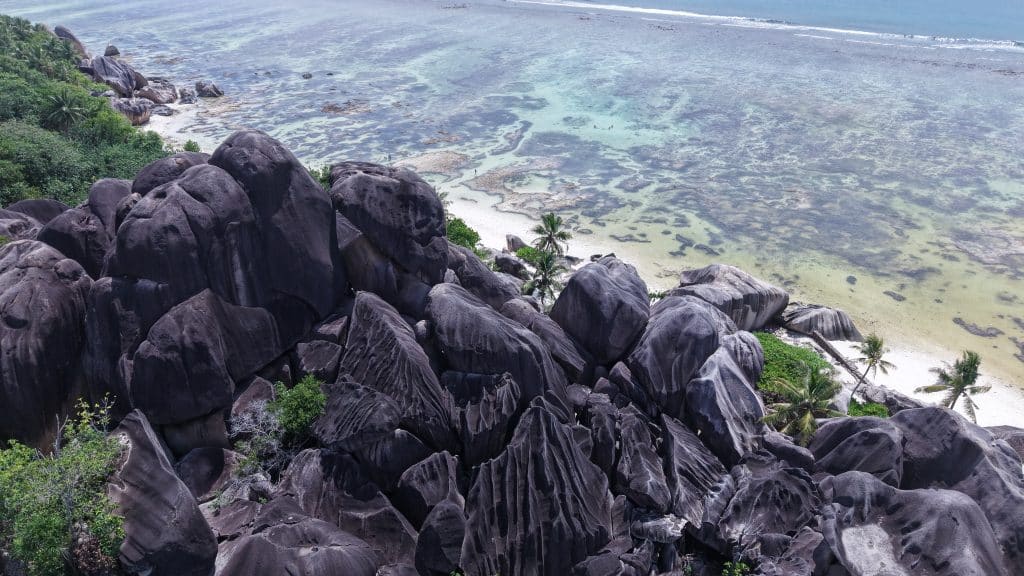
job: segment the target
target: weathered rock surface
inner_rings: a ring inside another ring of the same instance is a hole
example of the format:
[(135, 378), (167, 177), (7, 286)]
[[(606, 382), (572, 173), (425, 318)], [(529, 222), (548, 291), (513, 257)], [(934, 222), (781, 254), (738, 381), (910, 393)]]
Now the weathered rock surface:
[(484, 263), (469, 249), (449, 243), (448, 265), (458, 278), (458, 284), (496, 310), (501, 310), (505, 303), (513, 301), (521, 294), (521, 290), (515, 286), (507, 282)]
[(463, 461), (469, 466), (475, 466), (499, 454), (504, 448), (511, 434), (523, 398), (519, 386), (509, 374), (493, 375), (470, 374), (447, 371), (442, 376), (443, 385), (452, 396), (455, 405), (453, 417), (461, 440)]
[(131, 192), (144, 196), (152, 190), (181, 176), (188, 168), (207, 163), (211, 157), (207, 154), (190, 152), (181, 152), (156, 160), (143, 168), (136, 176), (131, 185)]
[(130, 193), (131, 181), (112, 179), (103, 179), (92, 185), (88, 201), (80, 207), (64, 211), (47, 223), (39, 232), (37, 239), (50, 245), (66, 256), (78, 262), (92, 278), (100, 278), (106, 254), (116, 234), (116, 208), (119, 202)]
[(191, 451), (175, 465), (175, 471), (177, 475), (186, 486), (198, 502), (204, 502), (212, 499), (226, 487), (238, 472), (238, 468), (243, 456), (233, 451), (221, 448), (204, 447), (195, 449)]
[(565, 333), (560, 326), (548, 316), (538, 311), (524, 300), (518, 299), (513, 299), (508, 301), (500, 308), (500, 312), (505, 316), (521, 324), (539, 337), (546, 347), (555, 361), (564, 371), (570, 382), (575, 382), (579, 381), (586, 367), (586, 361), (580, 353), (573, 342)]
[(707, 450), (698, 437), (687, 427), (673, 418), (663, 415), (660, 421), (662, 432), (660, 449), (664, 463), (667, 483), (671, 496), (671, 511), (677, 516), (685, 520), (695, 530), (699, 530), (706, 520), (717, 525), (717, 518), (709, 518), (708, 503), (716, 494), (723, 494), (721, 500), (728, 501), (734, 490), (733, 479), (719, 460)]
[(213, 572), (217, 548), (214, 536), (189, 488), (177, 477), (164, 447), (143, 415), (136, 410), (125, 418), (113, 434), (120, 437), (125, 448), (108, 485), (108, 494), (124, 518), (125, 539), (120, 548), (120, 562), (130, 573), (147, 573), (156, 576), (208, 576)]
[(89, 58), (89, 54), (82, 43), (73, 33), (70, 29), (62, 25), (58, 25), (53, 30), (53, 32), (57, 37), (67, 41), (71, 46), (75, 53), (79, 58)]
[(363, 163), (341, 163), (331, 168), (331, 194), (336, 208), (369, 239), (385, 255), (428, 285), (433, 285), (442, 281), (448, 265), (448, 247), (445, 237), (445, 221), (443, 204), (431, 186), (410, 170)]
[(782, 314), (782, 321), (785, 328), (798, 333), (810, 335), (816, 332), (826, 339), (831, 340), (862, 341), (863, 337), (847, 313), (839, 309), (818, 305), (797, 305), (788, 307)]
[(2, 346), (0, 357), (0, 403), (6, 408), (6, 416), (0, 420), (0, 440), (15, 439), (38, 446), (48, 443), (55, 431), (56, 418), (71, 400), (74, 384), (81, 379), (78, 366), (85, 339), (84, 328), (87, 297), (92, 281), (79, 264), (66, 258), (47, 244), (31, 240), (20, 240), (0, 247), (0, 342)]
[(462, 552), (462, 566), (468, 575), (500, 574), (508, 576), (540, 574), (554, 576), (568, 574), (574, 565), (601, 549), (612, 538), (611, 498), (606, 477), (590, 462), (573, 439), (572, 431), (543, 406), (534, 406), (524, 414), (509, 445), (502, 454), (480, 466), (478, 475), (466, 499), (468, 515)]
[(216, 84), (211, 81), (197, 81), (195, 84), (195, 92), (198, 97), (219, 97), (223, 96), (223, 92)]
[(449, 369), (460, 372), (483, 374), (496, 374), (509, 373), (518, 385), (524, 401), (548, 393), (563, 402), (565, 397), (565, 375), (555, 363), (541, 339), (520, 324), (505, 317), (460, 287), (452, 284), (439, 284), (429, 292), (426, 316), (434, 325), (437, 345)]
[(128, 64), (112, 57), (104, 56), (94, 56), (91, 62), (91, 68), (93, 72), (93, 79), (97, 82), (104, 83), (111, 87), (120, 97), (128, 99), (132, 98), (136, 89), (145, 85), (138, 80), (141, 76)]
[(176, 87), (167, 79), (156, 77), (149, 78), (146, 86), (136, 90), (135, 96), (147, 99), (157, 104), (169, 104), (175, 102), (179, 96)]
[(764, 282), (733, 266), (722, 264), (713, 264), (704, 268), (685, 271), (680, 275), (680, 286), (670, 291), (670, 295), (688, 295), (695, 296), (710, 303), (730, 317), (740, 330), (756, 330), (762, 328), (776, 317), (787, 307), (789, 296), (784, 290)]
[(600, 364), (610, 365), (621, 359), (632, 347), (646, 326), (649, 313), (649, 297), (645, 283), (639, 277), (634, 267), (613, 257), (606, 257), (582, 268), (570, 278), (552, 308), (550, 315), (555, 322)]
[(428, 358), (417, 342), (413, 330), (391, 306), (373, 294), (362, 292), (357, 295), (350, 319), (349, 333), (339, 371), (365, 386), (391, 397), (401, 409), (401, 425), (438, 449), (454, 445), (454, 434), (451, 422), (450, 410), (437, 377), (432, 370)]
[(304, 576), (332, 576), (336, 575), (375, 576), (381, 563), (379, 555), (365, 542), (330, 523), (307, 516), (291, 497), (279, 497), (264, 505), (248, 503), (238, 510), (245, 515), (235, 514), (237, 526), (232, 526), (232, 536), (220, 545), (216, 576), (245, 576), (263, 574), (300, 574)]
[(868, 472), (891, 486), (900, 486), (903, 469), (903, 449), (904, 437), (900, 428), (886, 419), (871, 417), (840, 418), (827, 421), (817, 431), (809, 447), (813, 453), (816, 461), (816, 470), (833, 474), (849, 471)]
[(822, 529), (824, 536), (841, 564), (854, 574), (918, 574), (930, 576), (1000, 576), (1018, 573), (1005, 563), (990, 524), (976, 502), (962, 493), (945, 489), (899, 490), (866, 473), (853, 471), (823, 479), (822, 489), (830, 503), (823, 508)]
[(645, 423), (633, 413), (626, 412), (619, 422), (620, 457), (613, 478), (613, 488), (616, 493), (624, 495), (637, 505), (657, 513), (665, 513), (669, 508), (671, 497), (662, 466), (662, 462), (655, 452), (650, 433)]
[(111, 105), (113, 109), (126, 117), (133, 126), (139, 126), (147, 123), (152, 115), (154, 104), (151, 100), (139, 97), (129, 97), (127, 98), (119, 98), (111, 100)]
[[(61, 202), (51, 199), (26, 199), (11, 204), (4, 209), (4, 211), (16, 212), (27, 216), (36, 221), (41, 225), (45, 225), (61, 213), (70, 208)], [(11, 239), (15, 236), (3, 233)]]

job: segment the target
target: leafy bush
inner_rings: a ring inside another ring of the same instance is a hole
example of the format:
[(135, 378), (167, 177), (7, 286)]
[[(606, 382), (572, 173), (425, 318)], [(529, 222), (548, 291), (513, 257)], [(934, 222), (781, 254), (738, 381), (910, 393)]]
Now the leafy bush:
[(448, 240), (454, 244), (471, 249), (475, 249), (480, 241), (480, 236), (478, 232), (466, 224), (465, 221), (457, 217), (448, 217), (446, 227)]
[(183, 146), (183, 150), (187, 152), (192, 152), (197, 153), (201, 152), (199, 144), (189, 138)]
[(874, 416), (887, 419), (890, 415), (888, 410), (885, 405), (872, 402), (861, 403), (855, 399), (851, 399), (848, 410), (848, 416), (854, 417), (865, 416)]
[(527, 263), (535, 267), (537, 266), (537, 263), (541, 261), (545, 253), (537, 248), (530, 246), (524, 246), (515, 252), (516, 256)]
[(6, 236), (2, 235), (0, 235), (0, 248), (1, 248), (10, 242), (10, 238)]
[(329, 191), (331, 187), (330, 180), (330, 166), (324, 164), (323, 166), (310, 168), (306, 167), (311, 176), (320, 183), (324, 190)]
[(90, 551), (107, 567), (114, 568), (119, 546), (124, 538), (123, 519), (115, 514), (115, 505), (106, 497), (106, 480), (113, 471), (121, 450), (119, 442), (105, 434), (110, 421), (106, 406), (79, 403), (77, 415), (64, 423), (52, 454), (43, 455), (13, 440), (8, 448), (0, 451), (0, 546), (9, 550), (13, 558), (24, 563), (30, 576), (66, 574), (66, 559), (74, 557), (69, 549), (77, 536), (81, 542), (93, 542), (99, 549)]
[(85, 198), (92, 182), (103, 177), (132, 178), (141, 167), (165, 155), (163, 144), (157, 134), (137, 132), (125, 118), (112, 109), (105, 98), (91, 96), (90, 90), (106, 89), (76, 70), (77, 60), (69, 45), (51, 34), (43, 27), (20, 19), (0, 15), (0, 202), (4, 206), (25, 198), (48, 197), (73, 205)]
[(797, 382), (801, 380), (808, 370), (832, 372), (832, 366), (814, 351), (810, 349), (791, 345), (784, 342), (772, 334), (763, 332), (754, 333), (764, 350), (765, 365), (756, 387), (761, 391), (766, 403), (770, 404), (784, 401), (784, 396), (777, 383), (781, 381)]
[(269, 406), (271, 410), (276, 416), (285, 435), (294, 441), (300, 441), (309, 435), (311, 425), (319, 416), (323, 414), (326, 403), (326, 397), (321, 388), (321, 382), (311, 375), (307, 375), (290, 389), (280, 382), (275, 385), (277, 397)]
[(726, 562), (723, 566), (722, 576), (745, 576), (750, 574), (750, 568), (745, 562)]

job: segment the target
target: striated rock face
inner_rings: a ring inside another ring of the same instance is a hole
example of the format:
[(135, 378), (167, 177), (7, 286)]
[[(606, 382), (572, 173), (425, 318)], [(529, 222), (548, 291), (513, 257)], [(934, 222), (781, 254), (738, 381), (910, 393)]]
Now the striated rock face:
[(827, 421), (817, 431), (809, 447), (816, 459), (816, 470), (833, 474), (839, 474), (846, 471), (859, 471), (869, 473), (891, 486), (900, 486), (903, 470), (903, 451), (904, 437), (900, 428), (888, 420), (874, 417), (840, 418)]
[(568, 574), (574, 565), (602, 548), (611, 539), (611, 498), (606, 477), (587, 458), (573, 438), (571, 430), (542, 405), (530, 408), (523, 416), (509, 445), (502, 454), (480, 466), (478, 475), (466, 499), (466, 507), (469, 512), (462, 552), (462, 565), (468, 576), (500, 574), (510, 576), (540, 574), (553, 576)]
[(9, 240), (18, 240), (25, 239), (30, 240), (35, 239), (42, 226), (40, 222), (30, 216), (23, 213), (4, 209), (0, 209), (0, 234)]
[(70, 401), (75, 383), (80, 380), (78, 363), (84, 342), (84, 325), (87, 297), (92, 281), (79, 264), (66, 258), (48, 245), (32, 240), (20, 240), (0, 246), (0, 362), (0, 404), (6, 408), (6, 416), (0, 420), (0, 440), (15, 439), (37, 446), (47, 444), (55, 431), (55, 415), (62, 413)]
[(225, 540), (219, 549), (216, 576), (246, 576), (260, 574), (301, 574), (305, 576), (331, 576), (336, 575), (375, 576), (381, 562), (378, 554), (365, 542), (328, 522), (309, 517), (292, 497), (278, 497), (264, 505), (240, 501), (228, 506), (221, 516), (226, 521), (222, 527), (229, 534), (221, 534)]
[(458, 284), (496, 310), (501, 310), (505, 303), (515, 301), (520, 294), (520, 290), (515, 286), (505, 281), (485, 264), (469, 249), (449, 243), (448, 265), (455, 274), (458, 280)]
[(152, 101), (145, 98), (137, 97), (131, 97), (127, 98), (119, 98), (111, 100), (111, 105), (113, 109), (126, 117), (133, 126), (139, 126), (147, 123), (151, 117), (155, 105)]
[(976, 502), (962, 493), (944, 489), (899, 490), (866, 473), (853, 471), (822, 480), (822, 489), (831, 502), (823, 508), (822, 528), (825, 538), (841, 564), (854, 574), (908, 574), (962, 576), (999, 576), (1020, 573), (1005, 563), (990, 524)]
[(1019, 512), (1024, 509), (1024, 476), (1019, 455), (1006, 443), (993, 437), (989, 432), (971, 423), (956, 412), (936, 407), (902, 411), (889, 420), (903, 432), (903, 474), (899, 488), (906, 489), (945, 488), (966, 494), (976, 502), (987, 519), (1003, 552), (1010, 573), (1024, 573), (1024, 517)]
[(828, 340), (862, 341), (863, 337), (847, 313), (838, 309), (817, 305), (798, 305), (787, 308), (782, 314), (782, 321), (785, 328), (795, 332), (810, 335), (816, 332)]
[(547, 393), (564, 402), (565, 376), (550, 355), (540, 338), (519, 324), (505, 317), (460, 287), (452, 284), (439, 284), (430, 291), (426, 311), (427, 318), (434, 326), (437, 345), (449, 369), (458, 372), (499, 375), (507, 372), (518, 385), (525, 401)]
[(176, 87), (168, 80), (163, 78), (153, 77), (148, 79), (147, 85), (135, 91), (135, 95), (140, 98), (145, 98), (157, 104), (167, 104), (175, 102), (179, 96)]
[(363, 163), (340, 163), (331, 168), (331, 194), (336, 208), (353, 224), (385, 255), (428, 285), (433, 285), (442, 281), (448, 265), (448, 247), (445, 237), (445, 222), (443, 205), (431, 186), (410, 170)]
[(549, 316), (571, 336), (599, 364), (610, 366), (627, 354), (646, 326), (649, 313), (649, 297), (645, 283), (639, 277), (634, 267), (613, 257), (604, 257), (596, 262), (583, 267), (570, 278), (552, 308)]
[(700, 529), (706, 518), (711, 521), (708, 508), (709, 501), (716, 499), (728, 501), (734, 490), (733, 479), (719, 460), (706, 448), (692, 431), (680, 422), (668, 416), (663, 415), (660, 422), (662, 429), (662, 440), (660, 448), (665, 467), (667, 484), (671, 494), (671, 511), (695, 529)]
[(548, 316), (538, 311), (525, 301), (520, 299), (508, 300), (499, 310), (505, 316), (521, 324), (539, 337), (550, 352), (552, 357), (564, 371), (570, 382), (578, 382), (586, 366), (586, 361), (580, 353), (573, 342), (565, 333), (560, 326)]
[(124, 518), (125, 540), (120, 547), (121, 564), (132, 573), (146, 573), (155, 576), (208, 576), (213, 572), (217, 546), (214, 536), (189, 489), (176, 475), (164, 447), (141, 412), (135, 411), (127, 416), (113, 434), (119, 437), (125, 447), (122, 458), (109, 482), (108, 494)]
[(454, 434), (450, 418), (450, 410), (438, 380), (431, 368), (429, 360), (417, 342), (412, 329), (391, 306), (373, 294), (362, 292), (357, 295), (351, 316), (347, 342), (339, 371), (365, 386), (392, 398), (401, 411), (401, 426), (411, 431), (432, 446), (441, 448), (454, 445)]
[(144, 78), (125, 62), (108, 56), (94, 56), (91, 62), (91, 68), (93, 72), (93, 78), (96, 82), (108, 84), (121, 98), (131, 99), (136, 89), (141, 88), (145, 85)]
[(784, 310), (788, 303), (788, 294), (782, 289), (766, 283), (733, 266), (722, 264), (713, 264), (704, 268), (682, 272), (679, 286), (668, 293), (675, 296), (692, 295), (710, 303), (730, 317), (740, 330), (754, 330), (761, 329)]

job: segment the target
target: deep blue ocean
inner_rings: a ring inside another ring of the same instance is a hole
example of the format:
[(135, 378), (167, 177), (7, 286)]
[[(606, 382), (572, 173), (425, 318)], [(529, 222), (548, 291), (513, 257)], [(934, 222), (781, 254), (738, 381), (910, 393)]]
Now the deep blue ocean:
[(687, 11), (710, 15), (735, 16), (786, 22), (791, 24), (901, 34), (996, 40), (1024, 41), (1024, 0), (595, 0), (583, 0), (589, 3)]

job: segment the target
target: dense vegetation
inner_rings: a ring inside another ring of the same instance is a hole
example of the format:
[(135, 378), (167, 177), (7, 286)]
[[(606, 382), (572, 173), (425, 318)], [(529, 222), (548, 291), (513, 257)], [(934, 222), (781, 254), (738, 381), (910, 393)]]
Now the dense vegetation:
[(758, 389), (762, 392), (767, 404), (784, 401), (778, 382), (799, 382), (808, 371), (831, 371), (831, 366), (813, 350), (788, 344), (772, 334), (764, 332), (759, 332), (755, 334), (764, 351), (765, 363), (764, 369), (757, 384)]
[(449, 215), (447, 219), (446, 226), (447, 236), (448, 240), (454, 244), (468, 248), (472, 250), (476, 250), (481, 238), (478, 232), (466, 224), (461, 218)]
[(78, 71), (76, 57), (69, 44), (57, 38), (41, 25), (34, 25), (25, 20), (0, 15), (0, 205), (6, 205), (25, 198), (53, 198), (73, 206), (84, 199), (92, 182), (103, 177), (131, 178), (146, 164), (166, 154), (161, 139), (154, 133), (136, 131), (125, 118), (113, 110), (105, 98), (90, 95), (92, 91), (107, 90)]
[(121, 449), (117, 440), (105, 434), (110, 421), (106, 407), (80, 403), (76, 416), (64, 423), (50, 455), (44, 455), (13, 440), (6, 450), (0, 450), (0, 548), (8, 551), (12, 558), (24, 564), (30, 576), (46, 576), (81, 572), (102, 573), (94, 570), (114, 570), (120, 544), (124, 537), (123, 519), (116, 515), (114, 505), (106, 496), (106, 480), (113, 471)]
[(874, 416), (887, 419), (890, 415), (888, 409), (882, 404), (871, 402), (866, 402), (862, 403), (855, 399), (851, 399), (848, 409), (848, 416), (854, 417), (863, 416)]

